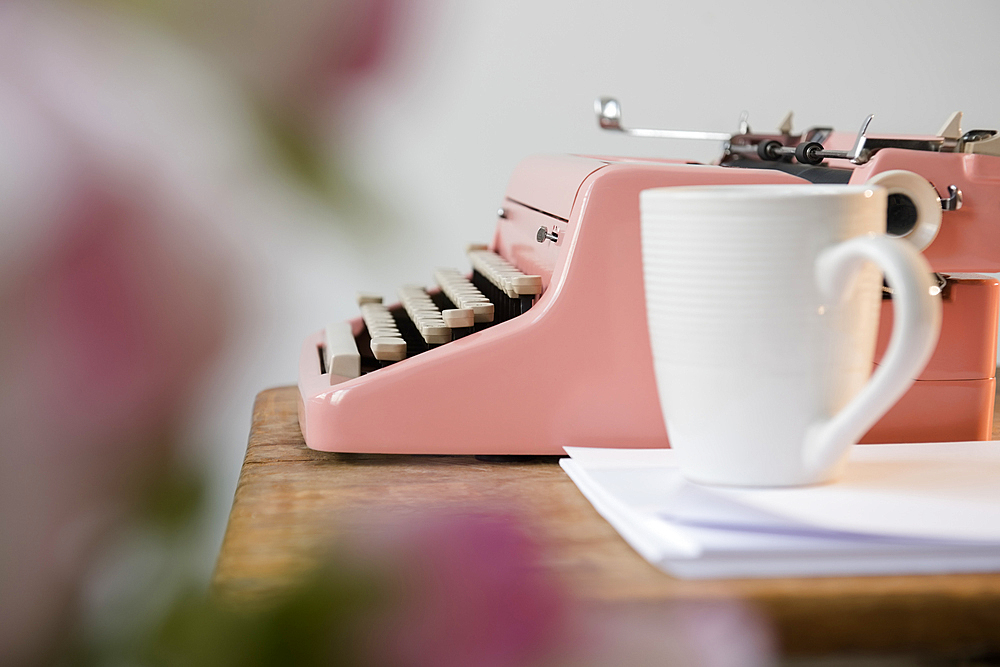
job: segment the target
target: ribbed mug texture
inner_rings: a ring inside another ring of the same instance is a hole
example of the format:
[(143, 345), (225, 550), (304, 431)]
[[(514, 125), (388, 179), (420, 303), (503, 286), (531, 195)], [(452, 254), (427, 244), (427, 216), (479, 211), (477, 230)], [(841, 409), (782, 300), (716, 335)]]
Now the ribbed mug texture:
[(642, 254), (648, 322), (656, 376), (669, 437), (679, 456), (699, 465), (704, 456), (688, 456), (683, 449), (700, 448), (702, 454), (735, 439), (746, 443), (745, 454), (711, 466), (731, 466), (734, 474), (754, 456), (754, 446), (785, 450), (785, 464), (776, 456), (775, 466), (791, 465), (805, 431), (813, 421), (833, 415), (862, 387), (871, 372), (881, 297), (881, 273), (870, 262), (852, 277), (844, 298), (831, 303), (821, 295), (815, 279), (815, 260), (822, 250), (852, 237), (885, 232), (885, 192), (877, 187), (805, 185), (711, 186), (647, 190), (641, 193)]

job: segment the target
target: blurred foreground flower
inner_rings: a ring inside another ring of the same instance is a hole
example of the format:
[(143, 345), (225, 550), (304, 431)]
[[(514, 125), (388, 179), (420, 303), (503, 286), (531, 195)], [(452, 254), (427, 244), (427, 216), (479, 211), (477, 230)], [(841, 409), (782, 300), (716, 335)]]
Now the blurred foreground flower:
[(566, 601), (561, 591), (538, 570), (535, 547), (522, 535), (510, 517), (476, 516), (419, 517), (383, 532), (378, 539), (362, 538), (326, 561), (324, 566), (278, 597), (268, 601), (219, 600), (196, 594), (180, 600), (136, 655), (117, 656), (133, 663), (159, 665), (381, 665), (401, 667), (454, 666), (510, 667), (548, 663), (563, 648), (567, 627)]
[[(0, 370), (0, 587), (0, 663), (34, 662), (59, 649), (95, 563), (129, 519), (149, 522), (149, 489), (182, 488), (170, 478), (180, 451), (179, 432), (188, 416), (193, 391), (206, 377), (247, 303), (245, 284), (251, 280), (239, 241), (268, 217), (252, 218), (264, 205), (276, 208), (290, 189), (268, 158), (268, 137), (262, 137), (244, 98), (253, 97), (287, 124), (319, 134), (326, 103), (341, 84), (376, 60), (386, 2), (131, 2), (79, 3), (14, 0), (0, 3)], [(161, 516), (190, 503), (190, 493), (159, 493)], [(160, 17), (158, 25), (137, 20), (139, 6)], [(227, 61), (236, 80), (218, 75)]]
[(105, 6), (131, 10), (165, 27), (221, 62), (227, 70), (268, 107), (283, 115), (294, 116), (304, 121), (326, 123), (330, 110), (339, 104), (341, 92), (348, 86), (376, 72), (386, 61), (406, 0), (213, 0), (99, 0)]
[(594, 609), (581, 605), (541, 567), (538, 547), (525, 537), (515, 517), (507, 514), (412, 516), (405, 525), (389, 523), (375, 538), (362, 536), (292, 588), (269, 600), (241, 600), (236, 593), (224, 600), (193, 593), (178, 600), (167, 615), (140, 641), (101, 653), (82, 653), (88, 662), (172, 666), (367, 665), (383, 667), (578, 667), (680, 665), (687, 667), (764, 667), (774, 661), (770, 636), (757, 617), (734, 603), (678, 603), (666, 608)]
[(390, 58), (393, 42), (405, 23), (405, 15), (415, 3), (403, 0), (177, 0), (100, 0), (101, 4), (145, 17), (206, 56), (242, 89), (255, 108), (261, 126), (282, 161), (301, 182), (319, 192), (349, 198), (353, 193), (339, 180), (348, 176), (337, 171), (336, 155), (329, 152), (339, 110), (356, 84), (381, 72)]

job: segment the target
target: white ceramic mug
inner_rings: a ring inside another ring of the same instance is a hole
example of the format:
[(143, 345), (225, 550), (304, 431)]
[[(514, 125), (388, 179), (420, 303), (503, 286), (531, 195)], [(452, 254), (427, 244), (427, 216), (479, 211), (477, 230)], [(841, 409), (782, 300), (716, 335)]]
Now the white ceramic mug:
[[(905, 392), (933, 353), (940, 327), (941, 307), (928, 262), (907, 242), (885, 236), (887, 194), (881, 186), (803, 185), (682, 186), (641, 192), (642, 251), (648, 321), (658, 390), (670, 441), (685, 477), (702, 483), (750, 486), (780, 486), (818, 483), (835, 478), (848, 450)], [(894, 327), (887, 352), (870, 381), (880, 310), (882, 269), (893, 289)]]

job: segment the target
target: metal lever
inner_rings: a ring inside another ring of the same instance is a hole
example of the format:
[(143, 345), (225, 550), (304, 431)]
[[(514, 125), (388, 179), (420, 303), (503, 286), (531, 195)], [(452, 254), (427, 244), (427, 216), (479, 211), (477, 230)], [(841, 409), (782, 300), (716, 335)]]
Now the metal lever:
[(956, 211), (962, 208), (963, 200), (963, 195), (961, 190), (955, 185), (948, 185), (948, 198), (943, 198), (939, 197), (940, 204), (943, 211)]
[[(868, 157), (865, 153), (865, 145), (867, 141), (867, 130), (875, 115), (871, 114), (865, 120), (862, 125), (856, 138), (855, 143), (850, 151), (844, 156), (853, 163), (857, 164), (861, 164), (867, 161)], [(838, 151), (829, 151), (832, 153)], [(830, 157), (834, 157), (832, 154)]]
[[(855, 164), (862, 164), (868, 161), (869, 155), (864, 148), (867, 142), (867, 130), (875, 114), (871, 114), (864, 121), (859, 131), (854, 144), (849, 151), (829, 150), (824, 149), (821, 144), (810, 142), (803, 145), (796, 152), (796, 156), (799, 161), (809, 164), (817, 164), (828, 158), (848, 159)], [(800, 155), (806, 156), (806, 160), (800, 159)]]
[(617, 99), (609, 97), (603, 97), (595, 100), (595, 109), (601, 129), (621, 132), (630, 136), (654, 138), (729, 141), (733, 135), (726, 133), (677, 130), (651, 129), (629, 129), (622, 126), (621, 121), (621, 107)]

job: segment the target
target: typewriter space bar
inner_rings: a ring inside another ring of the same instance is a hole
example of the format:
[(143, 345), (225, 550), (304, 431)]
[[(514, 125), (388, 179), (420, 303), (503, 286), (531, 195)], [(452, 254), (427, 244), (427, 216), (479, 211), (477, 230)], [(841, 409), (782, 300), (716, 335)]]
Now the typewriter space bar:
[(357, 378), (360, 374), (360, 355), (349, 322), (343, 321), (328, 325), (325, 330), (324, 339), (325, 348), (324, 357), (326, 372), (331, 373), (331, 381), (335, 381), (332, 376), (339, 376), (349, 378)]

